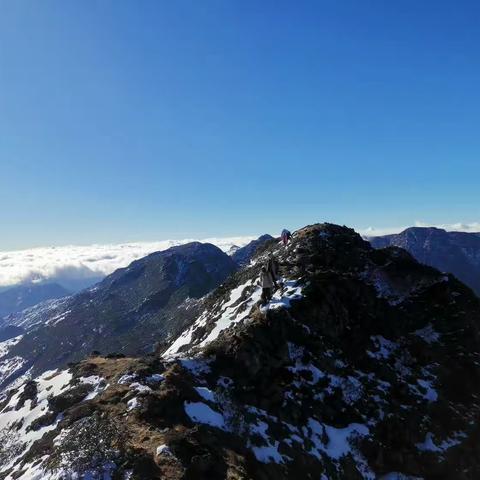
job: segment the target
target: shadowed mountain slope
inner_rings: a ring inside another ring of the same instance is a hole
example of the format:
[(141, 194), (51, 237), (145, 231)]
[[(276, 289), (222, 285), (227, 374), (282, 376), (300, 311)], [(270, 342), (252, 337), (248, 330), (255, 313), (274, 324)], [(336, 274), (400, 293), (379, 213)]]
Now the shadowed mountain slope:
[(21, 311), (47, 300), (56, 299), (70, 295), (70, 292), (61, 286), (55, 283), (41, 283), (39, 284), (31, 284), (12, 287), (0, 293), (0, 318), (12, 313)]
[(376, 248), (383, 248), (389, 246), (395, 246), (403, 248), (409, 252), (420, 262), (435, 267), (442, 271), (452, 273), (469, 286), (480, 296), (480, 234), (463, 232), (448, 232), (442, 229), (430, 227), (412, 227), (398, 234), (370, 238), (370, 242)]
[(232, 258), (238, 265), (243, 266), (248, 264), (258, 248), (262, 246), (267, 242), (273, 240), (272, 236), (268, 234), (264, 234), (257, 239), (252, 241), (245, 246), (238, 249), (232, 254)]
[(237, 267), (231, 258), (214, 245), (194, 242), (149, 255), (132, 263), (127, 267), (114, 272), (94, 287), (76, 295), (35, 307), (20, 314), (7, 317), (8, 324), (26, 329), (26, 334), (11, 341), (0, 361), (0, 382), (6, 384), (16, 377), (30, 370), (35, 374), (79, 360), (95, 350), (107, 353), (117, 352), (135, 354), (152, 350), (156, 343), (180, 330), (184, 322), (194, 315), (197, 300), (224, 281)]

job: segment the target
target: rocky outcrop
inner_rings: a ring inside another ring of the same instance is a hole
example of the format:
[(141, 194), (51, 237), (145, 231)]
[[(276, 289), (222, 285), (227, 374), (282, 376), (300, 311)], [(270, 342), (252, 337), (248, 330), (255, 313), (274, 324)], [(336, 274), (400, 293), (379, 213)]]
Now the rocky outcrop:
[[(309, 226), (296, 232), (287, 249), (275, 242), (259, 250), (247, 267), (237, 272), (203, 301), (198, 315), (182, 334), (143, 358), (112, 358), (92, 357), (63, 372), (36, 381), (36, 408), (42, 407), (45, 389), (50, 388), (54, 397), (40, 424), (41, 438), (28, 437), (23, 452), (4, 464), (0, 478), (28, 479), (34, 471), (41, 478), (52, 479), (72, 472), (100, 477), (105, 474), (135, 479), (378, 479), (477, 479), (480, 473), (478, 430), (480, 383), (479, 333), (480, 307), (478, 297), (454, 277), (418, 263), (410, 254), (396, 247), (375, 250), (351, 229), (327, 224)], [(0, 421), (10, 425), (5, 432), (27, 431), (36, 416), (31, 410), (32, 387), (21, 386), (7, 395), (0, 407)], [(281, 286), (267, 305), (259, 305), (258, 271), (272, 252), (281, 262)], [(91, 438), (101, 438), (102, 450), (95, 456), (89, 454)], [(25, 410), (12, 412), (22, 396)]]
[(270, 242), (275, 239), (269, 234), (264, 234), (257, 239), (252, 241), (243, 247), (237, 249), (231, 254), (232, 258), (239, 266), (243, 266), (247, 265), (255, 254), (258, 248), (264, 246), (266, 242)]
[(369, 238), (371, 244), (376, 248), (383, 248), (389, 246), (397, 246), (403, 248), (409, 252), (420, 262), (435, 267), (442, 271), (452, 273), (469, 286), (480, 296), (480, 234), (463, 232), (448, 232), (442, 229), (430, 227), (412, 227), (398, 234)]

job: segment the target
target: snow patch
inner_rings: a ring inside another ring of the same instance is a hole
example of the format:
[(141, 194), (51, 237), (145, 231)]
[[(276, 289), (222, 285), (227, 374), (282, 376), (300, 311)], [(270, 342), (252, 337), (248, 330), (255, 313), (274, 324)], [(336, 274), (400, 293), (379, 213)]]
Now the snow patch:
[(397, 349), (398, 345), (395, 343), (387, 339), (380, 335), (370, 337), (376, 348), (376, 352), (367, 351), (367, 355), (378, 360), (388, 359), (393, 352)]
[(437, 445), (434, 440), (432, 432), (428, 432), (425, 437), (424, 441), (416, 444), (417, 449), (421, 451), (425, 451), (436, 452), (441, 453), (452, 447), (461, 443), (462, 439), (466, 438), (468, 436), (463, 432), (455, 432), (453, 436), (448, 438)]
[[(273, 442), (267, 434), (268, 424), (261, 420), (257, 420), (257, 422), (249, 427), (251, 433), (261, 437), (266, 444), (262, 446), (253, 445), (249, 441), (249, 445), (258, 461), (265, 463), (273, 462), (279, 464), (284, 463), (284, 459), (278, 450), (279, 445), (279, 441), (275, 440)], [(250, 410), (255, 412), (255, 408)], [(261, 411), (256, 410), (259, 414)], [(265, 414), (266, 417), (271, 417)]]
[(137, 391), (139, 393), (147, 393), (152, 391), (151, 388), (138, 382), (134, 382), (130, 384), (130, 388)]
[(391, 472), (382, 476), (381, 476), (379, 480), (423, 480), (423, 478), (421, 477), (416, 477), (397, 472)]
[(440, 334), (434, 330), (434, 329), (431, 323), (429, 324), (423, 328), (415, 331), (414, 334), (419, 337), (423, 339), (426, 343), (430, 344), (438, 342), (440, 338)]
[(156, 455), (160, 455), (173, 456), (173, 454), (169, 447), (165, 444), (161, 444), (163, 445), (158, 446), (156, 450)]
[(152, 374), (146, 378), (146, 382), (152, 384), (157, 384), (165, 380), (165, 378), (163, 375), (159, 374)]
[(91, 400), (93, 399), (105, 390), (108, 386), (103, 378), (95, 375), (87, 377), (80, 377), (79, 381), (83, 384), (87, 384), (94, 385), (94, 389), (85, 397), (84, 401)]
[[(72, 388), (71, 382), (72, 376), (68, 370), (60, 371), (47, 371), (35, 380), (37, 387), (36, 403), (33, 407), (32, 400), (26, 400), (23, 406), (17, 410), (15, 408), (25, 388), (25, 384), (20, 387), (0, 413), (0, 430), (9, 431), (13, 431), (23, 445), (24, 449), (17, 458), (21, 457), (30, 447), (34, 442), (42, 438), (44, 434), (56, 428), (58, 422), (63, 418), (59, 414), (56, 419), (49, 425), (44, 426), (36, 430), (29, 429), (30, 425), (36, 420), (44, 415), (49, 411), (48, 400), (51, 397), (55, 397)], [(6, 470), (13, 464), (16, 459), (12, 459), (11, 463), (0, 466), (0, 471)], [(12, 430), (13, 424), (21, 425), (19, 429)], [(45, 478), (39, 476), (31, 478)]]
[(206, 387), (194, 387), (197, 392), (204, 400), (209, 401), (215, 403), (216, 401), (215, 393)]
[(136, 374), (124, 374), (118, 379), (117, 383), (120, 384), (129, 384), (133, 382), (137, 377)]
[[(315, 446), (311, 452), (321, 459), (319, 452), (322, 451), (334, 460), (338, 460), (342, 457), (352, 452), (352, 447), (349, 441), (357, 437), (365, 436), (369, 434), (369, 428), (363, 424), (353, 423), (343, 428), (336, 428), (325, 424), (321, 424), (310, 417), (308, 425), (312, 432), (311, 439)], [(328, 442), (325, 444), (321, 441), (324, 434), (328, 436)]]
[(200, 346), (204, 346), (217, 338), (219, 333), (232, 325), (241, 321), (249, 315), (251, 307), (260, 300), (261, 293), (261, 289), (257, 288), (247, 299), (239, 303), (238, 302), (246, 288), (252, 285), (252, 280), (248, 280), (247, 282), (237, 287), (231, 291), (229, 299), (223, 306), (222, 311), (213, 328), (208, 335), (200, 344)]
[(130, 411), (132, 410), (140, 407), (140, 403), (137, 397), (135, 397), (133, 398), (127, 402), (127, 410)]
[(432, 386), (432, 382), (427, 380), (419, 379), (418, 378), (417, 382), (420, 386), (424, 388), (426, 391), (423, 395), (425, 399), (431, 402), (435, 402), (438, 398), (438, 395), (436, 391)]
[(186, 369), (191, 373), (196, 376), (209, 373), (210, 371), (210, 367), (207, 360), (198, 359), (194, 358), (184, 358), (179, 360), (182, 367)]
[(282, 289), (275, 292), (271, 300), (268, 305), (268, 309), (290, 308), (291, 304), (291, 301), (301, 299), (303, 296), (302, 291), (302, 287), (295, 281), (288, 280), (284, 280)]
[(194, 324), (181, 334), (170, 346), (162, 355), (164, 357), (168, 357), (172, 355), (177, 353), (182, 346), (190, 344), (192, 340), (192, 336), (195, 330), (199, 327), (205, 325), (207, 316), (207, 312), (203, 312), (201, 316), (194, 322)]
[(15, 373), (22, 369), (22, 367), (26, 364), (26, 360), (19, 356), (14, 356), (0, 361), (0, 383), (4, 383), (10, 377)]
[(23, 335), (19, 335), (19, 336), (11, 338), (2, 342), (0, 342), (0, 357), (2, 357), (6, 355), (9, 351), (11, 347), (15, 345), (22, 339)]
[(206, 404), (202, 402), (184, 402), (184, 408), (186, 413), (193, 422), (205, 424), (218, 428), (225, 430), (226, 429), (225, 422), (223, 415), (216, 411), (212, 409)]

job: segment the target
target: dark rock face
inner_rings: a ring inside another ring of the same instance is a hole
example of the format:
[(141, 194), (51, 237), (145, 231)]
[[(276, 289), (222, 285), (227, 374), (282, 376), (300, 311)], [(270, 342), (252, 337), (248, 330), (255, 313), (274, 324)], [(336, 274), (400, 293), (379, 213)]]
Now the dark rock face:
[(244, 266), (248, 264), (256, 252), (258, 248), (262, 246), (267, 242), (273, 240), (272, 236), (268, 234), (264, 234), (257, 239), (252, 241), (245, 246), (236, 250), (232, 255), (232, 259), (240, 266)]
[(383, 248), (389, 246), (395, 246), (403, 248), (408, 251), (420, 262), (435, 267), (442, 271), (452, 273), (469, 286), (480, 296), (480, 234), (460, 232), (448, 232), (442, 229), (432, 228), (414, 227), (397, 234), (371, 238), (370, 242), (376, 248)]
[[(229, 257), (217, 247), (211, 244), (204, 244), (197, 242), (191, 243), (171, 248), (165, 251), (154, 253), (134, 262), (126, 268), (117, 270), (100, 283), (96, 290), (105, 290), (120, 297), (132, 307), (145, 308), (144, 303), (145, 298), (156, 300), (160, 302), (168, 300), (172, 293), (180, 287), (185, 287), (190, 298), (198, 298), (220, 284), (236, 268)], [(159, 290), (167, 292), (158, 295)]]
[[(9, 320), (21, 326), (27, 324), (29, 328), (20, 341), (9, 350), (8, 357), (20, 357), (26, 361), (16, 375), (31, 367), (37, 372), (65, 365), (71, 361), (78, 361), (94, 350), (104, 353), (118, 352), (131, 354), (154, 350), (155, 344), (178, 330), (195, 312), (197, 300), (225, 280), (237, 267), (231, 258), (214, 245), (195, 242), (152, 254), (134, 262), (126, 268), (117, 270), (94, 287), (56, 303), (46, 304), (44, 308), (35, 308)], [(6, 377), (3, 383), (8, 383), (12, 378)]]
[[(38, 461), (48, 480), (49, 466), (63, 448), (53, 440), (63, 431), (74, 431), (79, 422), (121, 423), (122, 434), (111, 440), (113, 446), (121, 442), (126, 447), (115, 462), (119, 479), (128, 471), (132, 478), (291, 480), (302, 479), (449, 479), (472, 480), (480, 478), (479, 405), (480, 391), (480, 300), (456, 278), (417, 262), (408, 252), (396, 247), (376, 250), (352, 230), (334, 225), (313, 225), (297, 231), (286, 248), (275, 242), (258, 251), (249, 266), (235, 273), (203, 301), (198, 316), (192, 319), (184, 333), (155, 354), (139, 358), (90, 358), (70, 368), (71, 384), (48, 402), (64, 414), (55, 428), (31, 446), (23, 461), (11, 468), (14, 475)], [(284, 284), (266, 307), (258, 307), (259, 289), (256, 283), (261, 266), (272, 251), (280, 261)], [(32, 397), (31, 387), (24, 386), (4, 401), (0, 417), (23, 396)], [(86, 378), (96, 378), (96, 397), (85, 397), (78, 387)], [(38, 398), (43, 398), (46, 379), (38, 383)], [(40, 424), (47, 422), (47, 411)]]
[(0, 293), (0, 318), (12, 313), (21, 311), (25, 309), (47, 300), (61, 298), (70, 295), (70, 292), (61, 286), (55, 283), (42, 283), (38, 284), (21, 285), (7, 289)]
[(6, 327), (0, 328), (0, 342), (13, 338), (20, 335), (24, 333), (24, 329), (20, 327), (12, 325), (7, 325)]

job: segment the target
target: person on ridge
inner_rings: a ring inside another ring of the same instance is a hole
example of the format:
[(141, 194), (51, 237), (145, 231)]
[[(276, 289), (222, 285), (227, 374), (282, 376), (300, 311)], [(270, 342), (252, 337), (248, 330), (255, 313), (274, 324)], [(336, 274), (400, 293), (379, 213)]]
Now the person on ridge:
[(275, 257), (273, 253), (269, 253), (268, 259), (266, 263), (266, 269), (267, 271), (271, 276), (275, 290), (276, 289), (278, 288), (279, 268), (279, 263)]
[(260, 273), (260, 277), (259, 282), (262, 289), (261, 302), (262, 306), (266, 305), (271, 299), (273, 294), (272, 291), (274, 284), (271, 274), (267, 270), (266, 266), (263, 266)]
[(289, 240), (291, 239), (292, 235), (290, 231), (286, 229), (283, 229), (281, 233), (281, 238), (284, 246), (286, 246)]

